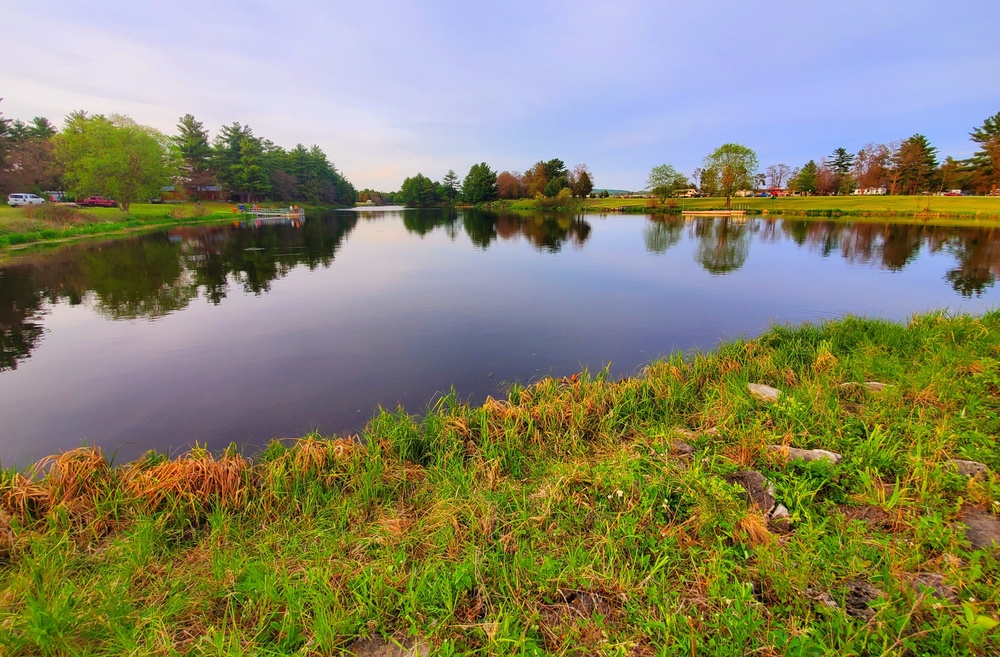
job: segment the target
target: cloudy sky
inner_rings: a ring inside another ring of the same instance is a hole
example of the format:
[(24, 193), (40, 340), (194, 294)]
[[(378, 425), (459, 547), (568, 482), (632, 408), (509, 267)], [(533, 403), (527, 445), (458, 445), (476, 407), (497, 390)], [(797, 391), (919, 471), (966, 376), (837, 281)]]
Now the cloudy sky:
[(0, 110), (7, 119), (46, 116), (59, 126), (67, 112), (122, 113), (172, 134), (179, 117), (190, 112), (215, 135), (221, 125), (237, 121), (284, 147), (318, 144), (357, 188), (397, 189), (404, 178), (419, 172), (438, 180), (451, 168), (463, 177), (472, 164), (484, 160), (497, 170), (525, 170), (537, 161), (555, 158), (590, 166), (598, 187), (642, 189), (651, 166), (668, 163), (688, 174), (718, 145), (735, 140), (756, 150), (763, 167), (777, 162), (797, 166), (843, 147), (854, 152), (868, 142), (887, 142), (923, 132), (944, 156), (967, 157), (974, 149), (967, 133), (1000, 110), (1000, 42), (996, 38), (997, 0), (960, 0), (950, 3), (915, 0), (777, 0), (751, 3), (722, 0), (691, 2), (511, 0), (507, 2), (367, 0), (353, 2), (189, 0), (99, 1), (5, 0)]

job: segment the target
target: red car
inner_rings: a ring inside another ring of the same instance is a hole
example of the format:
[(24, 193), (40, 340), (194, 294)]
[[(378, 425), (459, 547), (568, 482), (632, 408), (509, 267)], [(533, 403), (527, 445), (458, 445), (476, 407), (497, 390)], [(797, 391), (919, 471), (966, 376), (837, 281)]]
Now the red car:
[(117, 207), (117, 202), (113, 199), (100, 196), (92, 196), (77, 201), (77, 205), (88, 207)]

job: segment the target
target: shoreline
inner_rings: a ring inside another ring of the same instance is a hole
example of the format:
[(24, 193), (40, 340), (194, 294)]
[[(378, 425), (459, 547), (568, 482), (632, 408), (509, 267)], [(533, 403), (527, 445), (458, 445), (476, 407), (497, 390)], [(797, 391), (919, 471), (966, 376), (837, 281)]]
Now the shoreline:
[[(96, 208), (81, 209), (71, 204), (49, 204), (49, 208), (66, 208), (58, 213), (65, 214), (71, 223), (61, 223), (57, 220), (33, 219), (27, 216), (22, 208), (0, 208), (0, 260), (19, 253), (94, 238), (110, 237), (154, 231), (164, 228), (205, 224), (221, 224), (243, 219), (245, 215), (235, 212), (236, 204), (208, 202), (200, 204), (193, 203), (161, 204), (133, 204), (130, 214), (125, 214), (114, 208)], [(335, 210), (342, 208), (306, 206), (306, 214)], [(12, 223), (30, 224), (21, 229), (8, 230)], [(272, 204), (264, 207), (287, 207)]]
[[(7, 469), (0, 484), (0, 604), (2, 643), (26, 653), (202, 652), (223, 644), (254, 651), (331, 653), (399, 642), (444, 654), (599, 653), (716, 652), (720, 641), (755, 652), (890, 652), (902, 648), (925, 654), (990, 654), (1000, 648), (1000, 552), (976, 543), (1000, 516), (1000, 396), (1000, 309), (978, 316), (917, 315), (904, 324), (850, 317), (819, 324), (775, 327), (756, 339), (727, 342), (711, 352), (654, 361), (640, 376), (618, 380), (585, 374), (511, 387), (506, 396), (472, 408), (451, 394), (439, 399), (423, 418), (383, 410), (356, 438), (307, 436), (287, 446), (276, 442), (251, 460), (230, 449), (216, 456), (199, 447), (176, 460), (158, 454), (112, 468), (97, 450), (76, 450), (44, 461), (45, 474), (33, 482)], [(789, 449), (826, 450), (812, 461)]]

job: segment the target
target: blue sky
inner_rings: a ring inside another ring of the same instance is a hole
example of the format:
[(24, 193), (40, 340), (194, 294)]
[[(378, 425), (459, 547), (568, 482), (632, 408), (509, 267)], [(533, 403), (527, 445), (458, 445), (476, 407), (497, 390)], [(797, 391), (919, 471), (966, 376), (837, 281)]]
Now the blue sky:
[(724, 0), (684, 3), (621, 0), (610, 2), (535, 0), (500, 3), (376, 0), (361, 2), (255, 1), (87, 2), (6, 0), (4, 24), (32, 26), (3, 32), (5, 62), (0, 72), (0, 109), (8, 119), (45, 115), (58, 125), (70, 110), (124, 114), (171, 134), (181, 114), (193, 113), (214, 135), (225, 122), (240, 121), (283, 147), (318, 144), (357, 188), (397, 189), (404, 178), (419, 172), (438, 180), (451, 168), (463, 177), (473, 163), (486, 161), (496, 170), (525, 170), (537, 161), (558, 157), (568, 164), (587, 163), (598, 187), (641, 189), (652, 166), (667, 162), (688, 175), (717, 145), (734, 140), (757, 150), (762, 167), (780, 162), (796, 167), (842, 146), (854, 152), (868, 142), (887, 142), (923, 132), (944, 156), (967, 157), (975, 150), (967, 133), (1000, 110), (1000, 47), (995, 35), (997, 0), (965, 0), (949, 4), (919, 0), (818, 2), (807, 0), (747, 3)]

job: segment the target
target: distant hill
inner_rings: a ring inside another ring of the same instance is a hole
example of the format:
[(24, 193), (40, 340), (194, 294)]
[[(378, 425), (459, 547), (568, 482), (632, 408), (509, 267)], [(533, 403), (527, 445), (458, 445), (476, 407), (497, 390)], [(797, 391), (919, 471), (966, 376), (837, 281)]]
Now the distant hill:
[(611, 195), (615, 195), (632, 194), (633, 192), (627, 190), (615, 189), (610, 189), (596, 188), (592, 190), (592, 193), (599, 194), (605, 191)]

